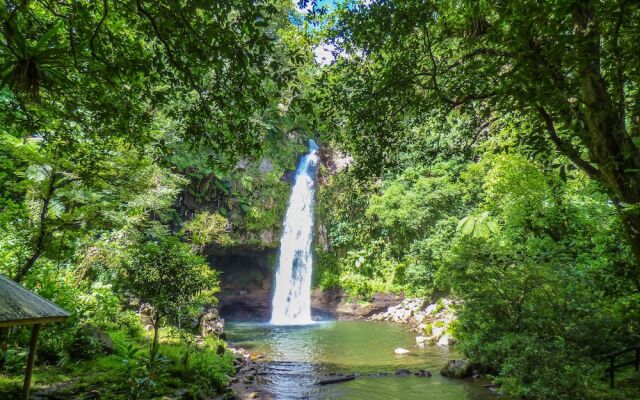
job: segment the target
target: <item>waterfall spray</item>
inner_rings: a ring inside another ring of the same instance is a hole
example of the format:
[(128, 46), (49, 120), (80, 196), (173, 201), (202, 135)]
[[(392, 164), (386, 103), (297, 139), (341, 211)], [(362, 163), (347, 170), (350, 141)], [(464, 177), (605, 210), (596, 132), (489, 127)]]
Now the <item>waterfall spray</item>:
[(312, 323), (311, 312), (311, 284), (313, 259), (311, 251), (311, 247), (313, 236), (314, 214), (313, 210), (315, 193), (317, 167), (319, 158), (317, 154), (318, 146), (313, 140), (309, 140), (309, 153), (302, 157), (298, 166), (284, 222), (280, 245), (279, 263), (276, 274), (274, 295), (272, 305), (272, 312), (271, 323), (275, 325), (300, 325)]

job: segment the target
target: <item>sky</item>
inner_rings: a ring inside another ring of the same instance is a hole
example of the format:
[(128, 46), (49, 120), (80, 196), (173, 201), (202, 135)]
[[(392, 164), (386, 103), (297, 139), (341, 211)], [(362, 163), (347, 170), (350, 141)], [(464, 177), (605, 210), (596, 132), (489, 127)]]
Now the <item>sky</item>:
[[(336, 57), (332, 54), (335, 50), (335, 46), (331, 44), (325, 44), (327, 43), (318, 45), (314, 49), (314, 57), (317, 64), (322, 65), (327, 65), (334, 61)], [(311, 0), (308, 3), (303, 9), (298, 6), (298, 0), (292, 0), (297, 9), (302, 13), (305, 14), (309, 12), (312, 6)], [(317, 6), (326, 6), (330, 7), (339, 0), (316, 0)]]

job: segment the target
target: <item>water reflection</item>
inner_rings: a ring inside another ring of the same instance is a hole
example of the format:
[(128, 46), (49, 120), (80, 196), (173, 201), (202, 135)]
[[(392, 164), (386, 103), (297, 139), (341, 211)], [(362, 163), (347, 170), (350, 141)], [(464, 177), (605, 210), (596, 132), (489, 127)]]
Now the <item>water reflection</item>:
[[(264, 378), (270, 391), (280, 399), (356, 399), (376, 400), (381, 399), (480, 400), (496, 398), (478, 383), (442, 378), (437, 372), (446, 361), (457, 356), (437, 347), (420, 349), (415, 346), (414, 336), (399, 325), (359, 321), (335, 321), (306, 326), (279, 327), (266, 324), (229, 324), (227, 333), (231, 341), (248, 349), (253, 352), (265, 354), (269, 363)], [(358, 373), (360, 378), (349, 382), (325, 386), (314, 385), (319, 376), (328, 373)], [(412, 370), (427, 369), (435, 373), (432, 378), (408, 377), (396, 377), (393, 373), (398, 368), (408, 368)], [(412, 351), (409, 355), (398, 356), (392, 351), (397, 347), (403, 347)]]

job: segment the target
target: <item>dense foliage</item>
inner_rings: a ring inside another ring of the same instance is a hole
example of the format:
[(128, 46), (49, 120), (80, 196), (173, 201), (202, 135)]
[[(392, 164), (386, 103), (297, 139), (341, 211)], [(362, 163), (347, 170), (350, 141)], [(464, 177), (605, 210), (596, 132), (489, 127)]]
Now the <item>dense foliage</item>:
[[(42, 329), (37, 365), (56, 365), (55, 374), (43, 367), (36, 371), (36, 385), (56, 383), (82, 374), (83, 378), (66, 388), (72, 397), (99, 387), (105, 398), (153, 398), (180, 388), (195, 396), (208, 396), (223, 390), (233, 373), (232, 356), (218, 337), (197, 338), (199, 318), (215, 306), (218, 275), (202, 256), (208, 246), (228, 246), (259, 242), (262, 231), (279, 231), (289, 185), (280, 177), (294, 167), (302, 140), (294, 131), (305, 127), (294, 113), (305, 105), (300, 95), (302, 72), (313, 58), (304, 36), (288, 21), (294, 5), (287, 1), (143, 1), (56, 2), (44, 1), (3, 1), (0, 12), (0, 271), (71, 312), (69, 321)], [(15, 395), (25, 359), (29, 336), (27, 328), (0, 329), (0, 397)]]
[[(320, 288), (340, 288), (364, 301), (377, 292), (436, 297), (452, 296), (460, 300), (454, 329), (461, 351), (481, 370), (493, 376), (503, 392), (527, 399), (637, 399), (638, 374), (626, 373), (615, 391), (606, 390), (604, 354), (640, 340), (640, 59), (638, 2), (629, 0), (479, 1), (364, 0), (317, 1), (304, 19), (289, 0), (191, 1), (102, 0), (98, 1), (5, 1), (0, 7), (0, 271), (71, 312), (70, 320), (43, 330), (35, 381), (58, 382), (79, 376), (63, 395), (73, 396), (99, 386), (105, 398), (153, 398), (179, 388), (196, 398), (222, 391), (233, 372), (232, 357), (219, 337), (199, 337), (193, 327), (215, 306), (218, 275), (204, 257), (210, 247), (276, 246), (290, 188), (287, 178), (313, 129), (323, 141), (317, 206), (316, 283)], [(26, 353), (27, 329), (0, 329), (0, 395), (14, 396)], [(335, 59), (326, 66), (313, 63), (313, 45), (333, 45)], [(332, 166), (332, 157), (343, 157), (346, 168)]]
[(640, 285), (638, 278), (637, 199), (638, 121), (638, 4), (626, 1), (556, 1), (552, 2), (410, 1), (346, 1), (330, 7), (316, 5), (312, 18), (318, 26), (314, 36), (334, 46), (335, 60), (325, 69), (317, 87), (323, 137), (355, 158), (347, 172), (327, 177), (318, 197), (324, 242), (317, 245), (320, 287), (338, 286), (365, 299), (380, 291), (454, 296), (462, 300), (456, 331), (463, 353), (495, 377), (505, 392), (532, 399), (636, 398), (637, 392), (603, 392), (606, 363), (602, 355), (639, 341)]

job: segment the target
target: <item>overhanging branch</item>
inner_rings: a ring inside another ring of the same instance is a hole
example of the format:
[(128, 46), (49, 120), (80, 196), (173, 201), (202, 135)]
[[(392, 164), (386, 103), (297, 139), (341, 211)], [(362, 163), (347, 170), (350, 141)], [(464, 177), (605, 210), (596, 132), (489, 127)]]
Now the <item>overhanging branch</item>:
[(573, 162), (576, 166), (584, 171), (591, 178), (597, 181), (601, 181), (601, 176), (598, 169), (582, 158), (576, 148), (567, 141), (564, 140), (558, 136), (553, 120), (547, 111), (542, 106), (538, 106), (537, 109), (545, 124), (547, 132), (551, 140), (559, 151)]

